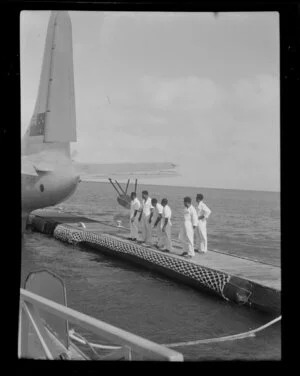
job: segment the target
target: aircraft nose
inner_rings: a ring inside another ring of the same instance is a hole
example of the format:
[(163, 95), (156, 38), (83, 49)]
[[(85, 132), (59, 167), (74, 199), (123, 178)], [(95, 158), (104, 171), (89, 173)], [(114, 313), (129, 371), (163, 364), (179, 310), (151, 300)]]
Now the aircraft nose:
[(77, 186), (80, 181), (80, 176), (77, 174), (72, 174), (67, 177), (66, 176), (65, 185), (64, 195), (65, 194), (64, 200), (65, 200), (71, 196), (76, 190)]
[(65, 185), (66, 189), (71, 190), (73, 191), (77, 186), (80, 180), (80, 177), (78, 173), (73, 168), (69, 169), (71, 168), (68, 169), (61, 172), (63, 174), (63, 178), (61, 181), (63, 180)]
[(76, 186), (81, 182), (80, 175), (76, 174), (74, 178), (74, 185)]
[(78, 172), (75, 168), (73, 164), (70, 170), (72, 183), (76, 185), (81, 181), (80, 176)]

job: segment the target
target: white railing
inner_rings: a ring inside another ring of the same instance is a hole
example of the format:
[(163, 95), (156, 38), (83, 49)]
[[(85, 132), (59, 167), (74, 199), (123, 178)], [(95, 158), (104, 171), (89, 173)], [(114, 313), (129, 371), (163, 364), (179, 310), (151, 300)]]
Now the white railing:
[(183, 355), (180, 353), (113, 326), (50, 300), (21, 288), (20, 291), (20, 305), (19, 328), (18, 351), (19, 357), (30, 357), (28, 345), (29, 324), (31, 324), (47, 359), (54, 359), (59, 357), (59, 352), (61, 352), (53, 342), (49, 336), (49, 332), (43, 323), (39, 313), (39, 308), (56, 316), (69, 321), (99, 336), (116, 345), (122, 346), (106, 356), (98, 356), (98, 360), (111, 360), (116, 359), (135, 360), (135, 355), (137, 355), (137, 359), (150, 360), (173, 361), (183, 361)]

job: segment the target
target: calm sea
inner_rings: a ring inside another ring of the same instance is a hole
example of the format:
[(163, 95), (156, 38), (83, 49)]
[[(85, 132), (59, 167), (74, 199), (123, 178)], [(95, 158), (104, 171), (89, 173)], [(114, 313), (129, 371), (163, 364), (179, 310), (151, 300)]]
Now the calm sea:
[[(217, 337), (248, 331), (261, 325), (274, 318), (215, 298), (123, 261), (111, 259), (95, 251), (86, 250), (59, 242), (51, 237), (32, 232), (25, 234), (23, 241), (22, 264), (22, 285), (29, 271), (44, 268), (53, 270), (65, 280), (67, 290), (68, 306), (116, 326), (160, 343), (171, 343)], [(212, 212), (208, 222), (208, 248), (257, 260), (274, 265), (280, 265), (280, 193), (249, 191), (145, 185), (139, 185), (138, 194), (144, 189), (148, 190), (151, 197), (162, 198), (167, 196), (172, 212), (172, 234), (175, 244), (177, 241), (184, 196), (191, 196), (194, 201), (196, 193), (203, 192), (207, 204)], [(277, 324), (254, 337), (241, 340), (177, 348), (188, 360), (271, 359), (281, 359), (281, 325)], [(123, 226), (129, 227), (128, 212), (116, 202), (116, 193), (110, 184), (82, 182), (73, 197), (59, 206), (67, 211), (114, 224), (121, 220)], [(80, 331), (90, 340), (97, 341), (92, 334)]]

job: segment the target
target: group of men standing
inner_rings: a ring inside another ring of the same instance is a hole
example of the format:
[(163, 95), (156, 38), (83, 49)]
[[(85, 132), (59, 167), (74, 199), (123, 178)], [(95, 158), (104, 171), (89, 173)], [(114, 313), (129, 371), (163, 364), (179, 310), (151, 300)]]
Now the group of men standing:
[[(142, 191), (142, 204), (138, 199), (135, 192), (131, 192), (130, 227), (130, 240), (137, 241), (141, 243), (146, 243), (150, 244), (152, 237), (152, 232), (153, 228), (157, 228), (158, 241), (156, 247), (162, 251), (167, 252), (172, 252), (171, 229), (172, 224), (171, 219), (172, 212), (167, 199), (163, 198), (160, 204), (156, 198), (151, 199), (147, 191)], [(203, 194), (197, 194), (196, 198), (197, 204), (196, 209), (192, 204), (191, 197), (184, 197), (184, 205), (183, 218), (179, 236), (182, 245), (183, 251), (181, 255), (187, 258), (191, 258), (195, 255), (195, 251), (201, 253), (207, 253), (207, 238), (206, 221), (212, 211), (203, 203)], [(142, 233), (140, 238), (138, 235), (139, 225)], [(196, 249), (194, 249), (194, 234), (196, 238)]]
[[(151, 199), (149, 196), (148, 191), (142, 191), (142, 205), (137, 198), (135, 192), (131, 193), (130, 229), (130, 240), (136, 240), (143, 243), (150, 243), (152, 238), (152, 229), (157, 227), (158, 238), (157, 247), (163, 251), (168, 252), (172, 252), (171, 235), (171, 210), (168, 205), (168, 201), (166, 198), (162, 199), (161, 204), (159, 204), (156, 198)], [(139, 225), (140, 225), (142, 233), (140, 238), (138, 238), (138, 233)]]

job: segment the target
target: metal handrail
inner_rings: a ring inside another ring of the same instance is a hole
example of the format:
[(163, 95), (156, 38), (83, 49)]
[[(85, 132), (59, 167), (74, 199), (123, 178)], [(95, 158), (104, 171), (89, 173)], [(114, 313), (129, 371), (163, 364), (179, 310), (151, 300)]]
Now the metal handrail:
[[(24, 306), (20, 309), (22, 310), (26, 313), (28, 318), (41, 345), (45, 355), (47, 359), (54, 359), (53, 355), (48, 345), (46, 340), (46, 336), (42, 334), (41, 325), (38, 324), (38, 320), (36, 320), (36, 315), (35, 315), (30, 311), (30, 307), (28, 305), (24, 304)], [(21, 349), (19, 346), (19, 351), (21, 354)]]
[(42, 309), (55, 315), (71, 322), (93, 332), (93, 333), (98, 335), (113, 343), (117, 343), (125, 347), (129, 347), (134, 352), (146, 359), (153, 360), (178, 361), (183, 361), (183, 355), (176, 351), (172, 350), (148, 340), (118, 328), (62, 305), (26, 290), (21, 288), (20, 291), (20, 296), (21, 300), (32, 304), (37, 308)]

